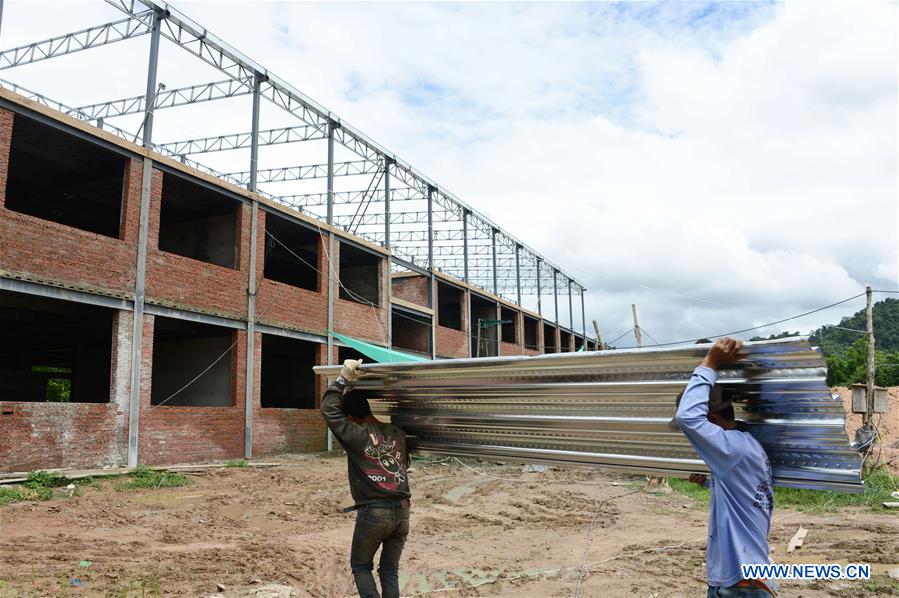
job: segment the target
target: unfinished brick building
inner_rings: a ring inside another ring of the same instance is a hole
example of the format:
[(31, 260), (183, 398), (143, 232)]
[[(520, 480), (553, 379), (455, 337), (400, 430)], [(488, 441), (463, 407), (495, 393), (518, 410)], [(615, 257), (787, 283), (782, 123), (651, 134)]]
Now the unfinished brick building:
[[(284, 451), (324, 450), (327, 435), (316, 409), (322, 389), (311, 368), (358, 354), (335, 338), (333, 333), (431, 358), (537, 354), (595, 347), (585, 330), (582, 285), (403, 162), (172, 9), (149, 1), (118, 6), (125, 19), (0, 54), (0, 68), (21, 67), (75, 51), (150, 35), (150, 53), (145, 95), (73, 108), (2, 79), (0, 90), (0, 470), (12, 471), (52, 467), (151, 464), (261, 456)], [(154, 111), (244, 94), (252, 99), (251, 131), (159, 144), (153, 138)], [(229, 80), (165, 91), (156, 81), (159, 43), (166, 38), (229, 76)], [(291, 143), (314, 144), (328, 155), (322, 163), (260, 169), (260, 148)], [(299, 120), (297, 125), (263, 130), (261, 100)], [(131, 114), (141, 118), (130, 131), (111, 124), (109, 120)], [(559, 322), (560, 293), (568, 301), (568, 327)], [(580, 296), (580, 331), (576, 331), (572, 297)], [(250, 164), (249, 171), (221, 171), (234, 163)], [(552, 320), (543, 317), (547, 296), (552, 299)], [(202, 153), (203, 164), (187, 157)]]

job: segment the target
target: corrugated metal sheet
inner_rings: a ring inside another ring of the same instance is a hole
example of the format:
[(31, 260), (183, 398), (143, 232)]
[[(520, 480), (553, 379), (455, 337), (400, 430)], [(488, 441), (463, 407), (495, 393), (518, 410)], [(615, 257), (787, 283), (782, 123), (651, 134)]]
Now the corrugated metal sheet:
[[(388, 415), (416, 441), (419, 452), (561, 464), (591, 465), (616, 470), (674, 476), (708, 472), (681, 432), (669, 427), (675, 400), (709, 345), (685, 348), (628, 350), (519, 357), (443, 360), (411, 364), (364, 364), (366, 374), (359, 385), (372, 392), (372, 407), (377, 415)], [(861, 491), (860, 459), (844, 432), (845, 412), (839, 400), (834, 398), (825, 383), (826, 369), (822, 356), (803, 338), (745, 344), (743, 359), (719, 373), (724, 396), (734, 401), (737, 418), (744, 420), (768, 453), (777, 486)], [(316, 366), (315, 371), (335, 377), (340, 366)]]

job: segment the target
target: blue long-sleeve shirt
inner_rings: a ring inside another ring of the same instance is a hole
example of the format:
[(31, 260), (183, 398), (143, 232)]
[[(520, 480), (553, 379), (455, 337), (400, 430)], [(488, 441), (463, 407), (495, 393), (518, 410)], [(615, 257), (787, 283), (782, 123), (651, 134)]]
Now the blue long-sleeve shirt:
[(707, 567), (708, 585), (730, 587), (742, 579), (740, 564), (769, 564), (768, 537), (773, 506), (771, 468), (764, 448), (747, 432), (736, 430), (726, 430), (708, 421), (708, 398), (717, 378), (716, 370), (700, 366), (696, 368), (685, 390), (676, 414), (676, 421), (693, 447), (711, 471), (710, 483), (711, 497), (707, 552)]

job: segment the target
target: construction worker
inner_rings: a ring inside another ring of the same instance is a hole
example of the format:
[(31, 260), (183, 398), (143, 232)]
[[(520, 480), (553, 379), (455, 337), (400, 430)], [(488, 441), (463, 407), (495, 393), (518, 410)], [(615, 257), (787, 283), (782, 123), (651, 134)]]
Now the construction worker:
[(768, 537), (773, 506), (771, 469), (767, 455), (758, 441), (735, 421), (733, 405), (725, 400), (716, 383), (720, 367), (738, 360), (742, 341), (722, 337), (710, 348), (701, 365), (695, 369), (686, 388), (678, 400), (675, 422), (711, 471), (711, 477), (698, 474), (690, 475), (691, 481), (711, 488), (711, 497), (707, 552), (708, 597), (767, 597), (776, 596), (773, 582), (757, 579), (743, 579), (741, 565), (769, 564)]
[(349, 483), (354, 505), (343, 511), (357, 511), (351, 550), (350, 563), (357, 590), (361, 598), (376, 598), (380, 596), (372, 573), (374, 556), (378, 548), (382, 548), (378, 570), (383, 598), (399, 598), (398, 564), (409, 531), (410, 495), (408, 477), (409, 460), (405, 435), (397, 426), (382, 423), (373, 416), (364, 391), (353, 388), (359, 377), (362, 360), (346, 360), (336, 382), (325, 391), (321, 404), (321, 412), (329, 428), (346, 452)]

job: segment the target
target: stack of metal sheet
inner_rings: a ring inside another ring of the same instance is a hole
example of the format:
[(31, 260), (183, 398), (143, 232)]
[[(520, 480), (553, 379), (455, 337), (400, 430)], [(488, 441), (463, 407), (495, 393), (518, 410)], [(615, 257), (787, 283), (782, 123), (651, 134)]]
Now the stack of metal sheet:
[[(404, 428), (419, 452), (517, 461), (596, 466), (609, 469), (667, 476), (684, 476), (708, 471), (680, 431), (668, 425), (675, 412), (675, 399), (706, 352), (708, 345), (695, 345), (687, 348), (626, 350), (556, 354), (540, 356), (444, 360), (416, 363), (366, 364), (360, 386), (370, 391), (372, 410)], [(825, 383), (826, 367), (821, 354), (802, 337), (745, 344), (741, 360), (721, 371), (719, 381), (726, 399), (734, 401), (737, 419), (743, 420), (768, 453), (777, 486), (862, 491), (859, 457), (845, 434), (845, 411)], [(340, 366), (318, 366), (315, 372), (336, 377)]]

